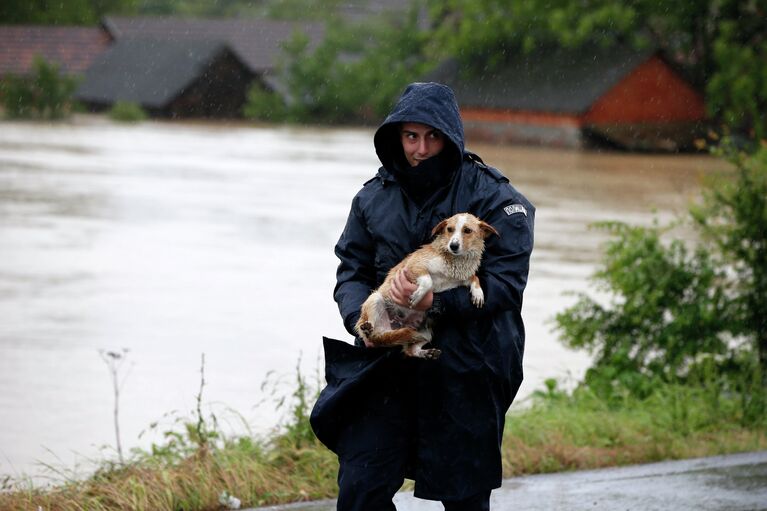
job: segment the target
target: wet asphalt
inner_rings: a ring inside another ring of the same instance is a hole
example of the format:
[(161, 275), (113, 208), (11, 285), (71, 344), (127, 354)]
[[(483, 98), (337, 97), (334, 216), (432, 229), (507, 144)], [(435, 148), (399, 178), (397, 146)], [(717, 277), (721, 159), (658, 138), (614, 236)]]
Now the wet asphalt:
[[(701, 511), (767, 511), (767, 451), (756, 452), (604, 469), (518, 477), (505, 480), (502, 486), (491, 494), (491, 509), (495, 511), (513, 510), (518, 511), (599, 511), (603, 510), (630, 511), (690, 510)], [(398, 511), (438, 511), (443, 509), (441, 503), (416, 499), (411, 493), (401, 492), (394, 499)], [(322, 501), (260, 508), (257, 511), (335, 511), (335, 500)]]

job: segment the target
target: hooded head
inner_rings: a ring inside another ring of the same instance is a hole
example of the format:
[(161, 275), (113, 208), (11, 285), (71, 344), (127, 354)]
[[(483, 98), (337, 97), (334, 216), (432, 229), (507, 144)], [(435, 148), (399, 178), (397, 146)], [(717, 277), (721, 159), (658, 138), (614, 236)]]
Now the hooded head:
[(374, 142), (377, 154), (384, 167), (396, 174), (409, 166), (405, 157), (401, 140), (400, 129), (403, 123), (418, 123), (433, 127), (440, 131), (444, 136), (445, 145), (441, 152), (433, 158), (439, 158), (441, 166), (452, 172), (460, 163), (463, 157), (464, 147), (463, 126), (454, 92), (448, 87), (437, 83), (413, 83), (406, 88), (389, 115), (375, 133)]

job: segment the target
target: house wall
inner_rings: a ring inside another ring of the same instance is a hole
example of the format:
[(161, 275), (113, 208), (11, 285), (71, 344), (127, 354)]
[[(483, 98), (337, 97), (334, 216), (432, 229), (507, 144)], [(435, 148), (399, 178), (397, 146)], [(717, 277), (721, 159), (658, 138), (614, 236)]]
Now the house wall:
[(176, 98), (167, 108), (165, 114), (173, 118), (192, 117), (215, 118), (242, 118), (242, 109), (245, 103), (248, 89), (254, 76), (230, 53), (226, 52), (216, 59), (196, 81)]
[(468, 141), (478, 141), (498, 143), (512, 143), (542, 145), (564, 147), (581, 147), (583, 142), (581, 135), (581, 120), (576, 116), (564, 114), (555, 114), (476, 108), (462, 108), (461, 113), (464, 123), (465, 134)]
[(659, 57), (653, 56), (633, 71), (592, 105), (583, 118), (585, 124), (612, 124), (673, 122), (688, 121), (696, 122), (705, 119), (705, 105), (702, 95), (695, 90)]

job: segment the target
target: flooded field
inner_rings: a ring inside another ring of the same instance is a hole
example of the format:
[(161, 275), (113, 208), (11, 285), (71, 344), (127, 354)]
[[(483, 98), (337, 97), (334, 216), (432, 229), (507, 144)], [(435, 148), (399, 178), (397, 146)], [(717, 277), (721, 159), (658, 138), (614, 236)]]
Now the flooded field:
[[(200, 358), (205, 353), (205, 402), (227, 431), (267, 433), (284, 415), (274, 399), (290, 393), (297, 365), (313, 381), (321, 367), (321, 336), (348, 339), (332, 298), (336, 261), (332, 250), (344, 224), (351, 198), (379, 166), (372, 145), (372, 130), (275, 128), (150, 122), (126, 127), (97, 118), (83, 117), (66, 124), (0, 123), (0, 474), (41, 473), (40, 461), (66, 467), (114, 452), (100, 448), (114, 445), (112, 380), (99, 351), (128, 349), (121, 390), (120, 422), (124, 447), (145, 446), (156, 436), (139, 434), (156, 420), (160, 431), (171, 428), (175, 416), (191, 414), (200, 385)], [(566, 292), (584, 290), (598, 260), (603, 234), (587, 228), (592, 221), (614, 219), (648, 224), (655, 209), (663, 219), (683, 210), (699, 189), (699, 175), (723, 167), (710, 157), (606, 154), (538, 148), (468, 145), (487, 162), (500, 168), (537, 207), (535, 248), (523, 313), (527, 326), (526, 375), (519, 401), (551, 377), (575, 382), (587, 367), (588, 355), (567, 350), (558, 341), (549, 320), (574, 300)]]

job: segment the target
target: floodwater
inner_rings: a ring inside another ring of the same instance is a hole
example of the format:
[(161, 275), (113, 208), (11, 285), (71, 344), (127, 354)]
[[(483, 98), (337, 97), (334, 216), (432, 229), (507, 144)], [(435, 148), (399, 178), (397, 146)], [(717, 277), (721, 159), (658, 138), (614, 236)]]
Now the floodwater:
[[(266, 128), (262, 127), (151, 122), (125, 126), (87, 115), (64, 124), (0, 123), (0, 475), (43, 474), (43, 463), (59, 468), (88, 467), (89, 460), (114, 455), (113, 396), (111, 376), (99, 352), (128, 350), (120, 374), (120, 423), (123, 448), (148, 445), (158, 433), (141, 434), (155, 421), (159, 432), (172, 428), (178, 417), (192, 415), (200, 387), (201, 358), (204, 353), (203, 411), (215, 414), (225, 432), (266, 434), (286, 414), (276, 399), (292, 393), (297, 366), (312, 383), (320, 376), (322, 335), (349, 340), (332, 299), (336, 261), (332, 249), (342, 230), (352, 196), (378, 167), (370, 129)], [(587, 228), (594, 221), (610, 219), (649, 224), (655, 211), (663, 219), (683, 210), (698, 191), (700, 175), (723, 167), (708, 156), (679, 156), (604, 154), (542, 148), (468, 146), (501, 170), (537, 206), (536, 243), (523, 313), (527, 326), (526, 375), (518, 402), (553, 376), (571, 384), (583, 375), (589, 356), (566, 349), (552, 330), (551, 317), (575, 300), (565, 292), (588, 290), (588, 279), (598, 261), (603, 233)]]

